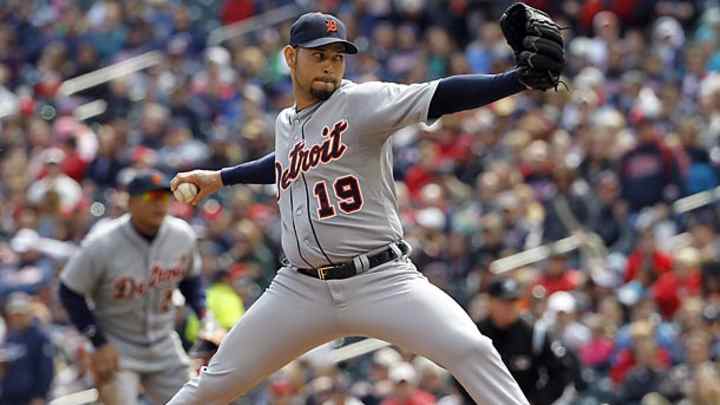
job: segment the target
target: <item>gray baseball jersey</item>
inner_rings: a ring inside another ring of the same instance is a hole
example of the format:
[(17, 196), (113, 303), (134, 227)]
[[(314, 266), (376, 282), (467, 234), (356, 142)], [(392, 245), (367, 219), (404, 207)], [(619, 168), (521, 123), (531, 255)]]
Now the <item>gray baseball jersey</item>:
[(401, 239), (403, 234), (402, 225), (399, 218), (392, 164), (392, 147), (389, 136), (402, 127), (427, 120), (429, 104), (438, 82), (408, 85), (377, 82), (358, 84), (345, 80), (328, 100), (296, 113), (293, 107), (283, 110), (276, 119), (276, 178), (282, 225), (282, 247), (290, 263), (297, 267), (315, 267), (348, 261), (354, 257)]
[(138, 371), (160, 371), (187, 361), (182, 353), (177, 353), (177, 343), (174, 334), (175, 311), (172, 300), (173, 291), (185, 276), (200, 274), (201, 266), (194, 230), (185, 221), (169, 216), (164, 220), (155, 239), (150, 243), (136, 232), (131, 224), (129, 215), (124, 215), (91, 232), (83, 242), (80, 250), (66, 265), (60, 277), (65, 286), (93, 300), (96, 323), (120, 352), (122, 367)]
[(476, 403), (486, 405), (528, 405), (527, 401), (488, 338), (481, 335), (471, 319), (454, 300), (423, 277), (405, 255), (345, 279), (322, 280), (301, 274), (296, 268), (317, 267), (356, 260), (362, 262), (372, 250), (394, 246), (404, 235), (399, 217), (392, 168), (392, 153), (389, 136), (401, 127), (428, 120), (428, 108), (438, 82), (410, 85), (374, 82), (361, 84), (344, 81), (328, 100), (296, 113), (292, 108), (281, 111), (276, 122), (276, 178), (282, 225), (282, 243), (289, 265), (280, 270), (269, 287), (225, 337), (206, 369), (182, 388), (170, 401), (171, 405), (223, 405), (248, 391), (262, 379), (309, 349), (341, 336), (372, 336), (398, 345), (407, 350), (427, 357), (446, 368), (466, 387)]

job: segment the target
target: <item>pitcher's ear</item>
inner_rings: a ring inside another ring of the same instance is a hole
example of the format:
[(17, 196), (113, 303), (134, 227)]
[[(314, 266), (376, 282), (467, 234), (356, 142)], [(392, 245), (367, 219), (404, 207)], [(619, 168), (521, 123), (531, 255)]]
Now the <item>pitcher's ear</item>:
[(283, 51), (286, 63), (287, 63), (289, 67), (294, 65), (297, 57), (297, 49), (294, 47), (290, 45), (286, 45)]

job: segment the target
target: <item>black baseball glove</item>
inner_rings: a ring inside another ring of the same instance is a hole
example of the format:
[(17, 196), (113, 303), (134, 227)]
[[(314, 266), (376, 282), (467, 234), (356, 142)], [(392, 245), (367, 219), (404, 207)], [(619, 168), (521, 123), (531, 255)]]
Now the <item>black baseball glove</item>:
[(565, 65), (564, 42), (561, 33), (561, 28), (545, 13), (523, 3), (516, 3), (507, 8), (500, 19), (500, 25), (507, 42), (513, 50), (520, 73), (520, 80), (527, 88), (541, 90), (556, 88), (560, 82), (560, 75)]
[(194, 358), (200, 358), (209, 360), (215, 353), (219, 347), (221, 341), (224, 336), (224, 332), (217, 332), (211, 335), (200, 334), (190, 350), (189, 355)]
[(218, 349), (226, 333), (226, 332), (215, 320), (211, 315), (207, 315), (203, 321), (196, 340), (188, 353), (190, 357), (197, 360), (199, 367), (206, 366)]

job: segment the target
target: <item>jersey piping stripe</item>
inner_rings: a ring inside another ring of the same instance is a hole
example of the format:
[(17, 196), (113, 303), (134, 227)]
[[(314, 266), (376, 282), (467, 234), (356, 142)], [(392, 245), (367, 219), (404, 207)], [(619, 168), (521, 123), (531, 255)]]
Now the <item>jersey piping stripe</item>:
[[(329, 265), (334, 265), (334, 264), (325, 251), (321, 243), (320, 242), (313, 224), (312, 214), (310, 210), (310, 195), (306, 178), (303, 172), (302, 177), (305, 190), (306, 196), (308, 220), (315, 240), (321, 252), (328, 262)], [(304, 129), (305, 125), (309, 122), (312, 114), (303, 123), (301, 126), (301, 135), (304, 142), (305, 138)]]
[(310, 201), (309, 192), (306, 179), (304, 174), (302, 174), (303, 181), (305, 189), (306, 194), (308, 218), (309, 223), (315, 240), (321, 252), (326, 259), (330, 265), (335, 265), (324, 250), (320, 242), (313, 224), (312, 216), (310, 209)]
[(293, 214), (294, 212), (294, 206), (293, 191), (291, 186), (289, 191), (290, 205), (290, 215), (292, 223), (298, 253), (303, 261), (311, 268), (315, 267), (303, 256), (299, 241), (298, 235), (295, 222), (295, 218)]

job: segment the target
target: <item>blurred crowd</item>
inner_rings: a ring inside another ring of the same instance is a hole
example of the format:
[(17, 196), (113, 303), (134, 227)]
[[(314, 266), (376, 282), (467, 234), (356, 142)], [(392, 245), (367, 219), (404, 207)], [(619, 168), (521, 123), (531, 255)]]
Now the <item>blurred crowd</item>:
[[(563, 403), (592, 404), (720, 404), (720, 222), (712, 192), (720, 183), (720, 4), (712, 0), (631, 0), (621, 1), (527, 0), (550, 13), (563, 26), (569, 63), (564, 78), (568, 87), (546, 92), (525, 92), (484, 108), (447, 116), (434, 125), (404, 128), (394, 136), (395, 168), (402, 218), (418, 269), (460, 303), (479, 324), (491, 314), (488, 291), (497, 259), (573, 236), (581, 249), (549, 248), (548, 258), (504, 270), (522, 289), (512, 303), (530, 323), (543, 323), (555, 345), (575, 360)], [(154, 166), (169, 174), (196, 168), (216, 169), (260, 157), (272, 149), (275, 114), (292, 103), (290, 79), (281, 56), (292, 20), (263, 26), (219, 44), (211, 40), (216, 29), (292, 3), (284, 0), (125, 0), (7, 0), (0, 3), (0, 300), (3, 306), (0, 328), (0, 405), (5, 393), (26, 389), (30, 398), (51, 398), (93, 386), (87, 370), (87, 342), (70, 327), (55, 295), (60, 268), (92, 226), (125, 213), (124, 183), (137, 170)], [(344, 20), (361, 53), (348, 59), (347, 79), (421, 82), (458, 74), (500, 72), (512, 68), (514, 58), (496, 21), (509, 1), (455, 0), (323, 0), (296, 2), (301, 6), (334, 13)], [(215, 298), (210, 306), (223, 326), (230, 327), (266, 288), (280, 263), (279, 222), (273, 187), (244, 186), (225, 189), (196, 208), (173, 202), (171, 212), (191, 223), (201, 236), (204, 274)], [(272, 376), (244, 401), (255, 404), (472, 404), (454, 380), (432, 362), (394, 348), (387, 348), (337, 365), (326, 364), (324, 355), (309, 355)], [(150, 51), (162, 54), (159, 64), (82, 90), (62, 85), (64, 81)], [(198, 323), (177, 298), (178, 330), (188, 348), (197, 334)], [(228, 314), (221, 302), (239, 303)], [(48, 384), (36, 383), (41, 374)]]

